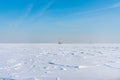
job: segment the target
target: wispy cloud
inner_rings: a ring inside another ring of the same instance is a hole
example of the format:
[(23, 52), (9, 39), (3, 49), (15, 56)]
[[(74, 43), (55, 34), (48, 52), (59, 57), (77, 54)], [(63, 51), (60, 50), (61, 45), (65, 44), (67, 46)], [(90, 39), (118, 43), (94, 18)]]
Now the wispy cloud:
[(42, 16), (53, 4), (55, 1), (56, 0), (53, 0), (49, 2), (41, 9), (43, 10), (40, 10), (40, 13), (39, 11), (38, 16)]
[(112, 5), (111, 8), (119, 8), (120, 6), (120, 2), (117, 3)]
[(17, 27), (21, 25), (25, 22), (25, 20), (29, 15), (32, 10), (32, 9), (34, 5), (32, 2), (31, 5), (30, 3), (24, 11), (23, 11), (22, 15), (20, 15), (16, 21), (12, 21), (14, 22), (10, 24), (10, 27)]
[(119, 2), (117, 3), (116, 3), (110, 6), (102, 8), (91, 10), (90, 10), (83, 12), (76, 12), (75, 15), (82, 15), (91, 13), (98, 12), (106, 10), (115, 8), (119, 8), (120, 6), (120, 2)]
[(29, 21), (29, 23), (33, 23), (32, 22), (37, 20), (43, 15), (44, 15), (47, 10), (52, 6), (55, 1), (56, 0), (52, 0), (50, 1), (44, 6), (43, 7), (39, 12), (35, 14), (36, 15), (30, 18), (30, 16), (28, 21), (26, 21), (27, 16), (28, 17), (34, 6), (34, 4), (33, 3), (29, 4), (27, 8), (26, 8), (21, 16), (19, 16), (18, 20), (17, 20), (10, 24), (10, 26), (14, 27), (13, 26), (15, 27), (20, 26), (26, 22), (27, 22), (26, 25)]
[(32, 9), (34, 5), (33, 3), (32, 3), (28, 5), (27, 9), (26, 9), (21, 17), (21, 18), (25, 18), (28, 17), (28, 16), (32, 10)]
[(54, 4), (55, 0), (52, 0), (50, 1), (44, 6), (43, 7), (33, 18), (32, 16), (32, 21), (37, 20), (43, 15), (44, 15), (47, 10)]

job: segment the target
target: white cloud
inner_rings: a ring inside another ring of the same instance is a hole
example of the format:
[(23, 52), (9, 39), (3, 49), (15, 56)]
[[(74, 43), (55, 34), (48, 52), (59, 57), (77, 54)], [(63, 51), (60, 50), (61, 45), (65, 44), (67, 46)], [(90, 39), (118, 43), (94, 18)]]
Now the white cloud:
[(119, 8), (120, 6), (120, 2), (117, 3), (111, 6), (113, 7), (110, 8)]
[(21, 25), (25, 22), (25, 20), (28, 16), (32, 10), (33, 6), (34, 6), (32, 2), (31, 4), (29, 4), (27, 8), (26, 8), (24, 12), (23, 10), (23, 14), (20, 16), (19, 17), (16, 21), (12, 21), (14, 22), (10, 24), (10, 27), (17, 27)]
[[(34, 4), (32, 3), (28, 5), (28, 6), (21, 16), (19, 16), (18, 20), (17, 20), (10, 24), (10, 27), (16, 27), (20, 26), (26, 22), (25, 20), (29, 15), (32, 10), (34, 6)], [(28, 21), (27, 22), (31, 23), (36, 20), (40, 18), (40, 16), (44, 15), (45, 12), (52, 6), (55, 1), (56, 0), (52, 0), (48, 2), (37, 14), (34, 14), (36, 15), (28, 19), (30, 20)], [(28, 23), (26, 23), (26, 24), (27, 24)]]
[(40, 16), (44, 15), (47, 10), (54, 4), (55, 0), (52, 0), (46, 4), (33, 18), (32, 16), (32, 21), (37, 20)]
[(48, 2), (48, 4), (43, 7), (41, 11), (40, 9), (40, 13), (39, 11), (38, 16), (41, 16), (42, 15), (53, 5), (54, 1), (55, 0), (51, 0), (53, 1)]
[(117, 8), (119, 8), (120, 6), (120, 2), (119, 2), (117, 3), (116, 3), (110, 6), (98, 9), (90, 10), (83, 12), (78, 12), (74, 14), (76, 15), (84, 15), (85, 14), (97, 12), (110, 9)]
[(27, 8), (24, 13), (23, 12), (22, 18), (26, 18), (30, 13), (31, 12), (34, 5), (32, 2), (31, 4), (29, 4)]

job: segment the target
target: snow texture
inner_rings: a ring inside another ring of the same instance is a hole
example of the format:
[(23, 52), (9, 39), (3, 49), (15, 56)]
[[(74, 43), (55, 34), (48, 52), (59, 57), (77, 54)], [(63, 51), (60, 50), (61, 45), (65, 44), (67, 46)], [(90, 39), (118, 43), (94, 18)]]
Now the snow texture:
[(120, 44), (0, 44), (0, 80), (120, 80)]

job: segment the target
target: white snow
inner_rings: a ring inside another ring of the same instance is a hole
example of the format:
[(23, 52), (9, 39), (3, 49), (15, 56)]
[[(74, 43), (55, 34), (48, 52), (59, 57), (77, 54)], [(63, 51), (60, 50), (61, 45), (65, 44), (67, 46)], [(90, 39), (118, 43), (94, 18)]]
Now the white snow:
[(120, 44), (0, 44), (0, 80), (120, 80)]

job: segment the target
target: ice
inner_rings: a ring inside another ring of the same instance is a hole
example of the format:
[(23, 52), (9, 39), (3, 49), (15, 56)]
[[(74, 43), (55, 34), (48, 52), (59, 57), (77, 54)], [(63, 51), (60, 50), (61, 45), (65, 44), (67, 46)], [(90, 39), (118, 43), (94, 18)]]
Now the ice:
[(0, 44), (0, 80), (120, 80), (120, 75), (119, 77), (120, 71), (120, 44)]
[(14, 80), (16, 79), (4, 78), (0, 78), (0, 80)]

